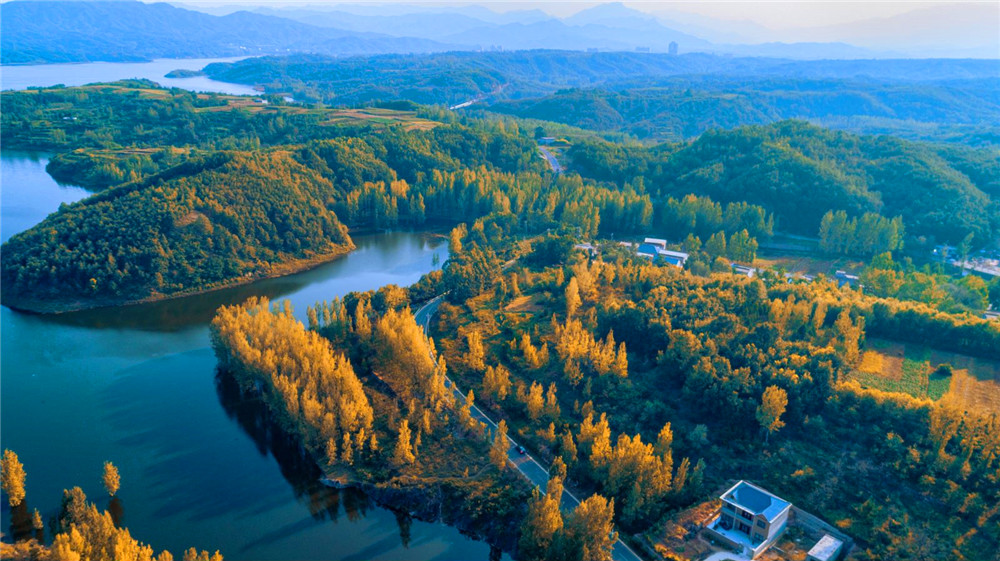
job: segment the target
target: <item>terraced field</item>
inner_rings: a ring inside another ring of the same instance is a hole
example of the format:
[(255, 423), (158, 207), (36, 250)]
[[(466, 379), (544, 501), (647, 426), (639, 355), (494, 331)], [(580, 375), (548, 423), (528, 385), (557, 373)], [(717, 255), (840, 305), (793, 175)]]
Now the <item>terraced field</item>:
[[(987, 413), (1000, 412), (1000, 363), (950, 352), (946, 352), (915, 344), (907, 344), (878, 339), (868, 339), (860, 364), (851, 376), (865, 386), (885, 391), (905, 393), (920, 398), (938, 400), (946, 395), (967, 410)], [(951, 375), (939, 371), (939, 365), (948, 365), (951, 370)]]

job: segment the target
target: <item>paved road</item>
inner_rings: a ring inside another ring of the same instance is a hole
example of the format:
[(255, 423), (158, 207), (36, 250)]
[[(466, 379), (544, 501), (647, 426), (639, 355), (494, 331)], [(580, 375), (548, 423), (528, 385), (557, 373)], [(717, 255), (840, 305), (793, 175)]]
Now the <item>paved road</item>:
[[(549, 471), (529, 454), (521, 454), (518, 450), (518, 443), (508, 436), (508, 459), (518, 470), (524, 476), (544, 493), (549, 479)], [(417, 310), (414, 315), (416, 322), (424, 328), (425, 332), (429, 332), (429, 324), (430, 320), (443, 300), (443, 296), (438, 296)], [(617, 540), (612, 549), (612, 560), (617, 561), (642, 561), (622, 540)], [(498, 426), (480, 409), (474, 405), (469, 409), (473, 418), (484, 423), (492, 435)], [(573, 510), (580, 502), (572, 493), (564, 489), (561, 501), (561, 508), (567, 512)], [(452, 391), (459, 406), (465, 403), (465, 396), (450, 378), (446, 376), (444, 385)]]
[(543, 146), (539, 146), (539, 150), (540, 150), (543, 156), (547, 161), (552, 169), (554, 173), (559, 174), (562, 172), (562, 167), (552, 152)]

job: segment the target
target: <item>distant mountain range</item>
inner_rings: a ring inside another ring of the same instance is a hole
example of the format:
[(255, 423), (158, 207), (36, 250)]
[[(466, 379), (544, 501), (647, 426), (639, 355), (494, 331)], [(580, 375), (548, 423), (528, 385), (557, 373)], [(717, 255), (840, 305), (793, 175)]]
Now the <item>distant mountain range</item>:
[(165, 3), (149, 4), (138, 2), (95, 2), (15, 1), (0, 5), (0, 61), (4, 64), (21, 64), (98, 61), (139, 61), (161, 58), (232, 56), (297, 52), (318, 52), (328, 54), (349, 54), (444, 51), (455, 47), (424, 39), (354, 32), (308, 25), (288, 19), (246, 12), (217, 16), (175, 7)]
[[(143, 61), (148, 59), (300, 53), (339, 55), (390, 53), (421, 53), (466, 50), (516, 50), (539, 49), (668, 52), (671, 42), (676, 42), (680, 53), (700, 52), (799, 59), (854, 59), (894, 57), (888, 41), (872, 42), (872, 26), (858, 25), (855, 36), (868, 40), (864, 47), (833, 40), (847, 31), (831, 28), (801, 37), (809, 42), (727, 43), (723, 41), (760, 33), (760, 29), (744, 25), (743, 33), (710, 31), (707, 18), (686, 18), (687, 25), (618, 4), (602, 4), (561, 19), (536, 9), (498, 13), (481, 6), (444, 7), (395, 5), (339, 6), (335, 9), (295, 6), (282, 8), (251, 6), (189, 9), (164, 3), (149, 4), (137, 1), (39, 1), (19, 0), (0, 4), (0, 63), (13, 64), (101, 61)], [(920, 22), (930, 16), (917, 14), (909, 19)], [(712, 36), (714, 43), (697, 35), (703, 32)], [(939, 31), (932, 39), (945, 36)]]

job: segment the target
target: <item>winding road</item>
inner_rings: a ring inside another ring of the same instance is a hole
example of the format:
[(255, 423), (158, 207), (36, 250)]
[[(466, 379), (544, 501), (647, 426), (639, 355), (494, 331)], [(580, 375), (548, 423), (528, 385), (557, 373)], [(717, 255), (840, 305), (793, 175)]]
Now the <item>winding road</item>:
[[(523, 476), (544, 493), (549, 479), (549, 471), (529, 454), (519, 453), (519, 444), (508, 435), (508, 459)], [(429, 333), (429, 323), (443, 299), (443, 294), (429, 301), (414, 313), (415, 321), (424, 328), (425, 333)], [(641, 559), (632, 549), (619, 539), (614, 544), (612, 550), (612, 560), (617, 561), (641, 561)], [(497, 427), (496, 423), (491, 419), (478, 407), (474, 405), (469, 409), (473, 418), (484, 423), (492, 434)], [(568, 512), (573, 510), (580, 502), (572, 493), (564, 489), (561, 499), (561, 508)], [(466, 397), (452, 380), (446, 376), (445, 381), (446, 387), (451, 390), (459, 406), (465, 403)]]
[(555, 156), (549, 149), (539, 145), (539, 149), (543, 156), (549, 164), (553, 171), (557, 175), (562, 173), (562, 167), (561, 165)]

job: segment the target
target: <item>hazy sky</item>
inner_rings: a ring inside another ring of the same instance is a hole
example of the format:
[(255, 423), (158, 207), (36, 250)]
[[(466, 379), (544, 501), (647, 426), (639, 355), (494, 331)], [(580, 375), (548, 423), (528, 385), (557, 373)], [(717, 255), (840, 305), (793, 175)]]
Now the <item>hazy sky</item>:
[[(705, 0), (693, 1), (626, 0), (625, 4), (632, 8), (648, 12), (678, 11), (731, 20), (747, 20), (774, 29), (782, 29), (828, 25), (890, 16), (929, 7), (976, 3), (997, 5), (996, 0), (989, 0), (981, 2), (939, 1), (916, 2), (910, 1), (808, 0), (767, 1), (753, 0)], [(379, 0), (357, 0), (342, 2), (323, 0), (300, 0), (296, 1), (270, 0), (180, 0), (188, 4), (220, 5), (224, 4), (286, 6), (292, 5), (379, 4), (418, 4), (430, 6), (450, 6), (472, 4), (483, 5), (500, 12), (514, 10), (541, 9), (553, 15), (563, 17), (602, 3), (571, 0), (552, 0), (543, 2), (494, 0), (482, 0), (475, 2), (444, 2), (428, 0), (405, 0), (401, 2), (386, 2)]]

